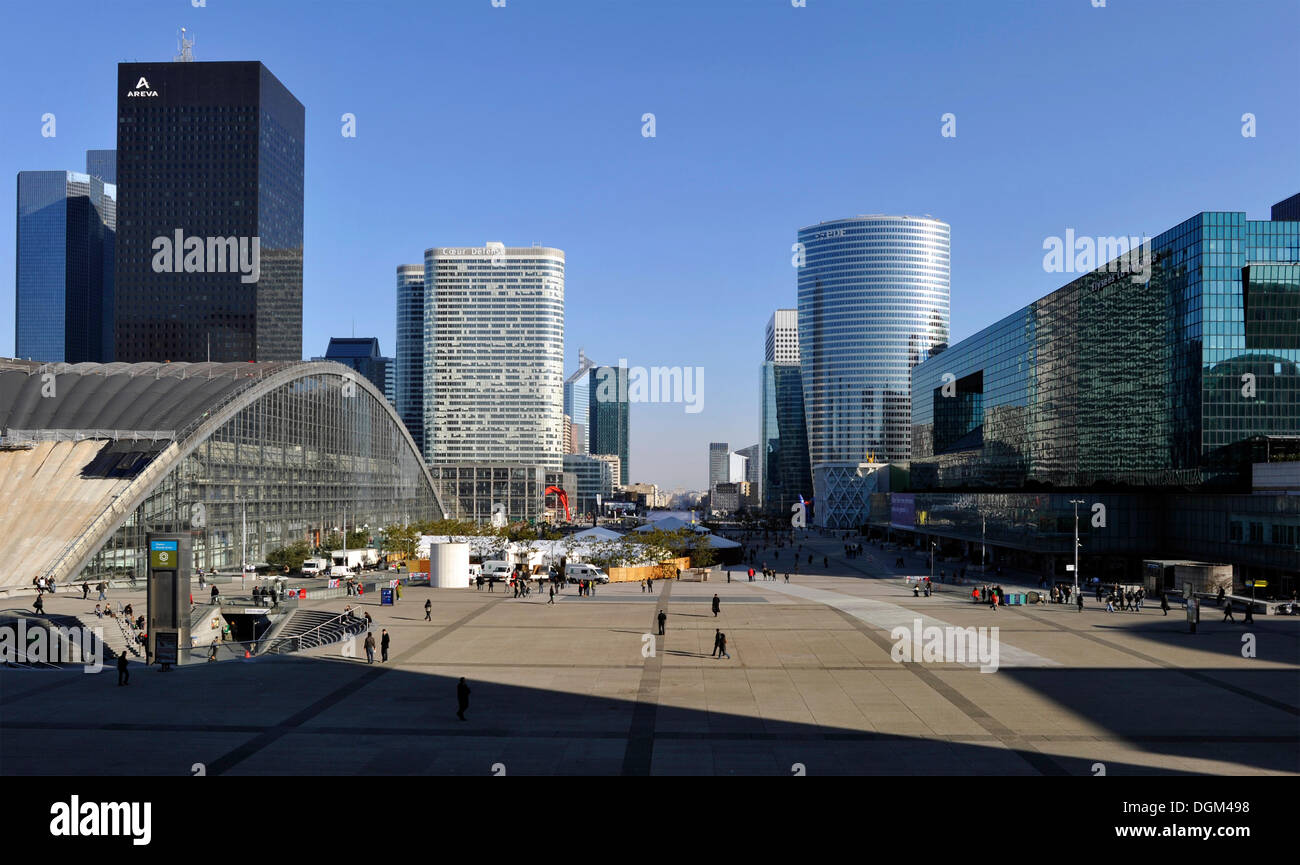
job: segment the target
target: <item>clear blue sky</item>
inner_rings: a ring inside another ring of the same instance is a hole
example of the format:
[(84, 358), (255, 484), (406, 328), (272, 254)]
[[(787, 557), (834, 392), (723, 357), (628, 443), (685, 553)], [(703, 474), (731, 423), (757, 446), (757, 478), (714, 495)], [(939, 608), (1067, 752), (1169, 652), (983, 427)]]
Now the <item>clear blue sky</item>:
[[(1300, 4), (1293, 0), (1109, 0), (1105, 9), (1084, 0), (911, 0), (809, 0), (805, 9), (784, 0), (508, 0), (504, 9), (483, 0), (260, 2), (165, 0), (109, 2), (5, 3), (0, 160), (10, 206), (0, 208), (0, 356), (13, 354), (14, 177), (19, 170), (82, 168), (85, 148), (113, 147), (116, 62), (171, 59), (181, 25), (195, 34), (198, 60), (261, 60), (307, 106), (304, 353), (320, 354), (331, 335), (375, 334), (388, 354), (395, 349), (394, 270), (435, 245), (544, 243), (567, 251), (567, 370), (574, 368), (579, 346), (600, 362), (705, 367), (705, 411), (688, 415), (677, 405), (632, 408), (631, 480), (701, 488), (707, 479), (707, 442), (718, 439), (743, 448), (758, 439), (758, 379), (763, 327), (772, 309), (796, 303), (790, 246), (799, 227), (826, 219), (878, 212), (934, 215), (952, 226), (952, 331), (959, 340), (1068, 280), (1042, 270), (1043, 239), (1072, 227), (1079, 235), (1155, 234), (1200, 210), (1241, 210), (1264, 219), (1271, 203), (1300, 190)], [(344, 111), (357, 114), (357, 138), (339, 135)], [(939, 135), (944, 112), (957, 115), (957, 138)], [(644, 112), (657, 115), (657, 138), (640, 136)], [(57, 115), (57, 137), (39, 135), (44, 112)], [(1240, 135), (1245, 112), (1257, 115), (1257, 138)]]

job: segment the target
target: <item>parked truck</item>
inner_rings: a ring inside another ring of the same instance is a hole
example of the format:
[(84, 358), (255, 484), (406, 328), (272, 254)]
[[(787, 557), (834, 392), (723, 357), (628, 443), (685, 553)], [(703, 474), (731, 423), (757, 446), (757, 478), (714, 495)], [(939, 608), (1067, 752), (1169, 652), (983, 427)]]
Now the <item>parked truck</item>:
[(341, 568), (344, 572), (356, 572), (364, 568), (377, 566), (379, 559), (378, 550), (373, 548), (351, 550), (337, 550), (330, 553), (331, 566), (330, 571), (331, 576), (339, 573)]

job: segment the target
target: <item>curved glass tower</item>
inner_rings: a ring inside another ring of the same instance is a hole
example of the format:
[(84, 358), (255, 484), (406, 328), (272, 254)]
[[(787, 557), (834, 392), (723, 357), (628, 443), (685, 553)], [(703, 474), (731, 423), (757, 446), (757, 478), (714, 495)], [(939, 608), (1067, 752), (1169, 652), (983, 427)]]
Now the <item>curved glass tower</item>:
[(831, 462), (898, 461), (910, 459), (910, 370), (949, 339), (950, 289), (949, 225), (935, 219), (904, 216), (860, 216), (807, 226), (797, 233), (804, 259), (798, 271), (798, 330), (809, 454), (816, 484), (817, 465)]

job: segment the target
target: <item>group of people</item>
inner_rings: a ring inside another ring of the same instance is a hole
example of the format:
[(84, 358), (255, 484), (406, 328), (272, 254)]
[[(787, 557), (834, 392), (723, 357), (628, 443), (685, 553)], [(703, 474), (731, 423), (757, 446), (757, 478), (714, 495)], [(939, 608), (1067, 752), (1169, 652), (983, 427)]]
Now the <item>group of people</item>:
[(928, 578), (918, 579), (913, 586), (913, 591), (914, 597), (919, 597), (923, 591), (925, 597), (931, 597), (933, 589), (931, 580)]
[(854, 559), (861, 555), (863, 548), (863, 543), (857, 543), (855, 544), (845, 544), (844, 548), (844, 552), (846, 559)]
[(38, 597), (43, 593), (47, 591), (54, 594), (56, 590), (56, 582), (54, 577), (47, 577), (39, 575), (33, 578), (33, 585), (37, 588)]
[(1000, 585), (985, 585), (972, 588), (971, 596), (974, 603), (987, 603), (992, 609), (996, 610), (998, 606), (1005, 605), (1005, 593)]
[[(1118, 586), (1112, 586), (1105, 594), (1106, 612), (1123, 611), (1129, 611), (1140, 612), (1146, 596), (1144, 588), (1140, 587), (1135, 590), (1131, 587), (1124, 589)], [(1097, 594), (1100, 600), (1102, 589), (1098, 587)], [(1167, 606), (1165, 606), (1167, 615)]]

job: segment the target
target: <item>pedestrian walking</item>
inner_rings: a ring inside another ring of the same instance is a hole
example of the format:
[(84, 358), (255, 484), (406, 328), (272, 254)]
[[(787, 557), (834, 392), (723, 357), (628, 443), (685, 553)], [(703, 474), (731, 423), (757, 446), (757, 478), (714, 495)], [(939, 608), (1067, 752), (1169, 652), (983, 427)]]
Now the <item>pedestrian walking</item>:
[(457, 687), (457, 700), (458, 706), (457, 715), (460, 720), (465, 721), (465, 713), (469, 706), (469, 698), (471, 690), (467, 684), (465, 678), (460, 677)]
[(720, 611), (720, 601), (719, 597), (716, 593), (712, 600), (712, 611), (715, 618), (717, 617)]
[(43, 596), (38, 593), (38, 595), (34, 603), (33, 608), (37, 615), (44, 615), (44, 607)]
[(1243, 620), (1243, 624), (1254, 624), (1253, 615), (1253, 603), (1247, 602), (1245, 606), (1245, 615)]
[(381, 648), (381, 662), (387, 662), (390, 643), (390, 636), (386, 629), (382, 629)]
[(1084, 603), (1082, 591), (1075, 594), (1075, 599), (1078, 612), (1082, 612)]
[(367, 663), (371, 665), (374, 661), (374, 655), (376, 644), (373, 633), (367, 633), (364, 643), (364, 647), (367, 655)]
[(1233, 615), (1232, 603), (1230, 599), (1224, 606), (1224, 614), (1223, 621), (1236, 621)]
[(84, 581), (82, 582), (83, 594), (83, 600), (88, 599), (89, 590), (89, 586), (88, 582)]
[(555, 599), (556, 590), (554, 585), (551, 585), (549, 592), (549, 596), (548, 605), (554, 605)]
[(659, 627), (658, 634), (661, 635), (665, 635), (665, 630), (666, 616), (665, 612), (661, 609), (658, 614), (657, 618)]
[(730, 659), (731, 657), (727, 651), (726, 644), (726, 634), (719, 632), (718, 636), (720, 657), (724, 657)]
[(1168, 602), (1168, 599), (1166, 594), (1162, 592), (1161, 595), (1161, 602), (1160, 606), (1163, 612), (1163, 615), (1167, 616), (1169, 612), (1170, 606)]
[(425, 612), (425, 621), (431, 621), (431, 614), (432, 606), (431, 599), (426, 599), (426, 602), (424, 606)]
[(102, 601), (106, 600), (106, 584), (101, 581), (97, 586), (98, 596), (97, 600)]
[(129, 684), (129, 680), (128, 659), (125, 650), (118, 655), (117, 665), (118, 675), (118, 686), (125, 686)]
[(717, 657), (720, 650), (721, 642), (721, 633), (720, 629), (715, 629), (715, 635), (712, 656)]

